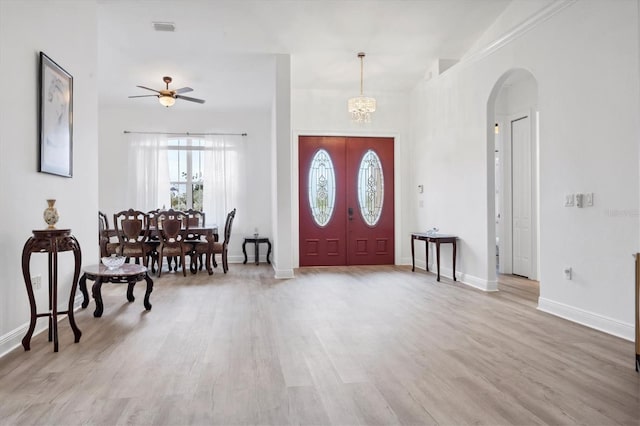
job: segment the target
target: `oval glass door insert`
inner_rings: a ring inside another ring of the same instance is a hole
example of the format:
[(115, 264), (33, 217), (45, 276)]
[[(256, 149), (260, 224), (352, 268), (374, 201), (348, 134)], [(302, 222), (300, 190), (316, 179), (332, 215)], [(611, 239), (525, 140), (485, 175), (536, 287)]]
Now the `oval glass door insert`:
[(312, 159), (309, 171), (308, 188), (309, 202), (314, 220), (319, 226), (326, 226), (330, 221), (335, 205), (335, 193), (336, 183), (334, 167), (329, 153), (325, 149), (320, 149), (315, 154)]
[(374, 226), (380, 220), (384, 198), (384, 177), (381, 162), (377, 154), (372, 150), (368, 150), (364, 155), (360, 163), (358, 174), (358, 198), (361, 214), (365, 222), (370, 226)]

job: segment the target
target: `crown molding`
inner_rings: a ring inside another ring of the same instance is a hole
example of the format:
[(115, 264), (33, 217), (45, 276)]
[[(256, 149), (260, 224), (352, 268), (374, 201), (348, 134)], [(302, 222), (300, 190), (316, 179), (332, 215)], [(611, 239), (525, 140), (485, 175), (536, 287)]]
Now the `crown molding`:
[(459, 65), (465, 64), (466, 65), (476, 62), (492, 54), (501, 48), (517, 39), (528, 32), (562, 11), (567, 8), (575, 4), (579, 0), (561, 0), (552, 2), (511, 29), (501, 36), (479, 50), (465, 57), (461, 58)]

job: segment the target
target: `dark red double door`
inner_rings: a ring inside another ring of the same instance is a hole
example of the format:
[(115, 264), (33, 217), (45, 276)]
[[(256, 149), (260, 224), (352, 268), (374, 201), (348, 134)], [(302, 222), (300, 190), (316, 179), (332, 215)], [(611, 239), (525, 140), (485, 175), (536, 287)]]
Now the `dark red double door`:
[(326, 266), (351, 265), (394, 264), (394, 138), (299, 136), (299, 228), (300, 266)]

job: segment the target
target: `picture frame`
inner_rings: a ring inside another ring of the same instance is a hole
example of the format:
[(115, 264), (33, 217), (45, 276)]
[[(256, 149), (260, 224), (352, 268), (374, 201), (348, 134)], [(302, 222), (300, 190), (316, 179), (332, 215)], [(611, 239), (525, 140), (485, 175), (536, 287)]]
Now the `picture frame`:
[(73, 174), (73, 77), (65, 70), (43, 52), (39, 53), (39, 124), (40, 136), (39, 140), (40, 150), (39, 165), (38, 172), (46, 173), (71, 178)]

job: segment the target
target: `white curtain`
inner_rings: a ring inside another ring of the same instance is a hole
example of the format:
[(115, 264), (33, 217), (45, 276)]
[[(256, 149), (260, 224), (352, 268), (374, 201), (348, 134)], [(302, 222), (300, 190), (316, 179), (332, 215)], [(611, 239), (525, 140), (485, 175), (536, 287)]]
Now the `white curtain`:
[(129, 204), (128, 208), (132, 208), (146, 212), (152, 210), (165, 207), (170, 209), (170, 190), (167, 148), (167, 139), (166, 135), (146, 134), (128, 134), (129, 150), (127, 197)]
[[(242, 136), (223, 136), (211, 135), (205, 137), (206, 147), (204, 158), (203, 189), (203, 208), (208, 225), (218, 224), (220, 236), (222, 235), (227, 213), (236, 207), (240, 211), (245, 207), (243, 201), (247, 195), (245, 182), (247, 174), (244, 167), (246, 162), (245, 151), (245, 142)], [(239, 222), (235, 220), (234, 227)]]

